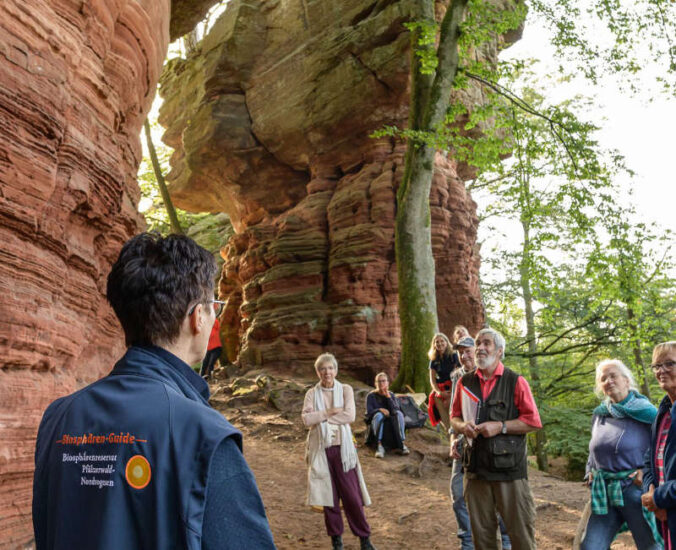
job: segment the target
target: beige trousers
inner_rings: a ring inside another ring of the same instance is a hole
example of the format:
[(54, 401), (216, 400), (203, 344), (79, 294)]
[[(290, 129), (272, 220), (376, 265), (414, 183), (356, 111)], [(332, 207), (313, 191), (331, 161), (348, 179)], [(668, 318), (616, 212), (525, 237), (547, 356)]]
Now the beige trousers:
[(496, 534), (498, 526), (496, 513), (500, 514), (504, 522), (511, 541), (513, 550), (535, 550), (535, 508), (533, 496), (527, 479), (522, 479), (511, 481), (488, 481), (468, 478), (465, 474), (464, 485), (464, 495), (470, 519), (473, 540), (475, 548), (483, 550), (499, 550), (499, 544)]

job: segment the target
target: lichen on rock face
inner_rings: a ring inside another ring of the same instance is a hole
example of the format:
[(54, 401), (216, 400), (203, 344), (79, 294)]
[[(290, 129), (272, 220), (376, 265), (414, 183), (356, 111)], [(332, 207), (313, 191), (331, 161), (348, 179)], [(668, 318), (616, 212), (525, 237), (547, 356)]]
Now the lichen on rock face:
[[(225, 260), (219, 293), (228, 303), (223, 317), (228, 357), (244, 366), (294, 370), (305, 374), (319, 352), (334, 351), (342, 367), (367, 381), (379, 370), (395, 373), (399, 359), (399, 323), (397, 313), (397, 277), (394, 262), (394, 225), (397, 188), (402, 177), (405, 147), (388, 139), (371, 139), (369, 134), (385, 125), (405, 126), (408, 114), (409, 35), (402, 23), (410, 20), (414, 1), (345, 0), (341, 2), (243, 1), (233, 0), (193, 56), (167, 64), (159, 92), (166, 99), (159, 119), (166, 128), (165, 141), (174, 148), (169, 190), (181, 208), (228, 212), (236, 233), (221, 252)], [(474, 204), (460, 179), (469, 173), (452, 160), (438, 154), (430, 200), (434, 255), (436, 260), (440, 329), (450, 332), (456, 322), (476, 329), (483, 320), (478, 285), (477, 221)], [(480, 92), (470, 89), (460, 99), (469, 104), (482, 100)]]

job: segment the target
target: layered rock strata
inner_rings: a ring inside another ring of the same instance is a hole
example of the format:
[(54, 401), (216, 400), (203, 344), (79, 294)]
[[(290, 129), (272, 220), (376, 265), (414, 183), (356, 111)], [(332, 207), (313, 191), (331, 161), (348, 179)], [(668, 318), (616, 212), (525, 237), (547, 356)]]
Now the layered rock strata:
[(73, 1), (3, 0), (0, 9), (0, 264), (0, 533), (1, 548), (18, 548), (32, 538), (30, 511), (34, 441), (40, 417), (49, 402), (106, 373), (125, 345), (118, 324), (104, 297), (106, 275), (123, 242), (144, 224), (135, 207), (140, 195), (134, 178), (141, 158), (139, 131), (153, 98), (169, 39), (170, 0)]
[[(322, 351), (332, 350), (351, 374), (368, 381), (379, 369), (394, 373), (398, 367), (399, 329), (397, 313), (397, 278), (394, 257), (395, 194), (402, 177), (404, 146), (387, 139), (372, 139), (369, 134), (385, 125), (405, 126), (408, 110), (409, 35), (403, 24), (411, 19), (414, 1), (348, 0), (338, 3), (279, 0), (273, 2), (233, 0), (193, 56), (169, 62), (162, 76), (160, 92), (165, 101), (159, 119), (166, 129), (165, 142), (176, 149), (172, 157), (171, 192), (176, 204), (185, 209), (228, 212), (236, 232), (222, 252), (225, 262), (220, 285), (221, 296), (229, 301), (222, 322), (229, 357), (246, 367), (263, 366), (307, 373), (314, 358)], [(431, 193), (433, 245), (436, 260), (440, 328), (448, 333), (456, 322), (479, 328), (483, 316), (479, 293), (475, 206), (458, 174), (467, 177), (468, 169), (439, 154)], [(460, 98), (470, 107), (482, 101), (480, 89), (469, 89)]]

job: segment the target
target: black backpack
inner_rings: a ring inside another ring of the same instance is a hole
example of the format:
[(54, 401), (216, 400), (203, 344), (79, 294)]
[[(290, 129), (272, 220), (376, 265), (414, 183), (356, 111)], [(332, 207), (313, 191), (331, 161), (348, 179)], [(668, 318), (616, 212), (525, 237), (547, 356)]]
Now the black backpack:
[(396, 395), (402, 412), (405, 418), (405, 426), (407, 429), (423, 427), (428, 417), (427, 413), (420, 409), (416, 404), (412, 397), (408, 395)]

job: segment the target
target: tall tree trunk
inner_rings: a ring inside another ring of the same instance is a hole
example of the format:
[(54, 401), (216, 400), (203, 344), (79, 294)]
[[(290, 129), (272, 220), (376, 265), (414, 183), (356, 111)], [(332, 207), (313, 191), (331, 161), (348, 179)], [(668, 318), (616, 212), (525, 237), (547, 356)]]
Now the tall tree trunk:
[[(529, 370), (533, 392), (537, 402), (541, 401), (542, 388), (539, 373), (536, 336), (530, 273), (531, 264), (530, 243), (530, 224), (523, 216), (521, 221), (524, 235), (521, 260), (519, 268), (521, 288), (524, 302), (529, 358)], [(536, 444), (535, 450), (538, 467), (541, 471), (548, 471), (548, 460), (546, 448), (546, 433), (544, 427), (535, 433)]]
[(627, 316), (631, 333), (632, 349), (636, 366), (641, 376), (641, 391), (649, 400), (650, 398), (649, 377), (642, 357), (640, 345), (641, 340), (638, 333), (638, 328), (633, 308), (630, 306), (627, 307)]
[(180, 234), (184, 233), (179, 221), (170, 196), (168, 192), (152, 139), (150, 126), (147, 118), (144, 123), (144, 128), (146, 136), (147, 145), (156, 179), (170, 222), (173, 233)]
[[(406, 384), (418, 391), (429, 391), (427, 350), (432, 337), (438, 326), (435, 281), (435, 268), (431, 242), (431, 217), (429, 200), (436, 150), (426, 145), (409, 141), (405, 164), (404, 176), (397, 193), (397, 213), (395, 227), (395, 248), (398, 276), (399, 314), (401, 329), (401, 363), (398, 375), (393, 384), (393, 388), (403, 388)], [(443, 122), (458, 67), (458, 40), (462, 21), (468, 0), (453, 0), (449, 6), (440, 27), (437, 68), (433, 78), (420, 72), (420, 64), (415, 53), (419, 34), (418, 30), (411, 32), (412, 54), (411, 70), (412, 84), (409, 129), (433, 132)], [(420, 12), (414, 15), (416, 20), (434, 25), (434, 2), (426, 0), (418, 4)]]

